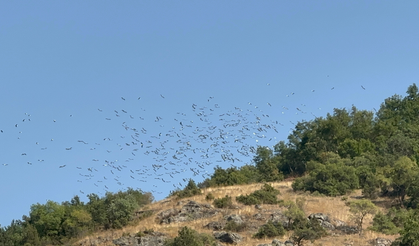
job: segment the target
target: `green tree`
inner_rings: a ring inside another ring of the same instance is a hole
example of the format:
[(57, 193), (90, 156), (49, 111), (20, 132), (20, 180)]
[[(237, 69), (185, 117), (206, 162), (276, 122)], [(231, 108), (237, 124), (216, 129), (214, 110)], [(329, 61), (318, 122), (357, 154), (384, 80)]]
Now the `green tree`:
[(11, 224), (8, 226), (4, 228), (0, 228), (0, 246), (16, 246), (21, 245), (23, 244), (24, 234), (24, 229), (22, 221), (18, 220), (12, 220)]
[(283, 212), (283, 214), (288, 220), (288, 229), (294, 229), (298, 227), (299, 223), (300, 223), (306, 220), (306, 216), (303, 210), (295, 203), (291, 201), (288, 201), (281, 205), (287, 208), (287, 210)]
[(414, 179), (419, 173), (419, 168), (416, 163), (406, 156), (402, 156), (396, 161), (393, 166), (389, 168), (387, 174), (391, 181), (391, 185), (397, 196), (400, 206), (404, 207), (404, 202), (408, 191), (413, 184)]
[(400, 232), (400, 237), (397, 241), (398, 245), (403, 246), (419, 246), (419, 240), (418, 242), (419, 234), (419, 212), (417, 211), (416, 211), (404, 221), (404, 225), (402, 230)]
[(101, 227), (108, 229), (107, 225), (109, 225), (107, 216), (106, 207), (104, 201), (104, 199), (99, 197), (97, 194), (93, 193), (88, 195), (89, 201), (86, 206), (87, 206), (87, 210), (90, 214), (92, 218), (92, 221), (94, 225), (94, 228), (97, 229)]
[(303, 245), (304, 240), (305, 241), (311, 241), (312, 243), (316, 240), (326, 235), (327, 234), (325, 230), (320, 224), (320, 223), (317, 219), (313, 218), (313, 219), (306, 220), (308, 219), (303, 220), (299, 220), (298, 223), (294, 223), (293, 227), (294, 229), (291, 239), (299, 246)]
[(64, 206), (52, 201), (46, 201), (48, 202), (44, 205), (38, 203), (31, 206), (30, 217), (30, 222), (36, 229), (40, 237), (44, 237), (55, 242), (60, 242), (62, 228), (61, 226), (64, 219), (65, 211)]
[(201, 194), (201, 191), (196, 184), (192, 179), (190, 179), (186, 187), (182, 190), (178, 190), (171, 193), (171, 196), (176, 196), (179, 198), (191, 197), (197, 195)]
[(361, 235), (362, 231), (362, 227), (364, 220), (367, 215), (372, 215), (376, 213), (377, 209), (377, 208), (370, 200), (362, 199), (363, 200), (359, 200), (351, 201), (349, 204), (349, 208), (350, 208), (349, 212), (352, 214), (352, 218), (358, 227)]
[(256, 167), (261, 176), (261, 181), (267, 182), (271, 182), (283, 180), (283, 176), (278, 169), (277, 164), (278, 166), (278, 161), (276, 157), (273, 156), (273, 154), (272, 150), (267, 147), (263, 147), (259, 146), (257, 149), (256, 156), (254, 157), (254, 161), (256, 165)]
[(32, 225), (28, 224), (24, 227), (24, 228), (22, 244), (25, 246), (39, 246), (41, 245), (41, 241), (38, 234), (37, 230)]
[(106, 208), (108, 227), (113, 228), (121, 228), (127, 225), (133, 218), (134, 212), (139, 206), (134, 196), (131, 194), (124, 192), (119, 192), (115, 194), (107, 191), (104, 202)]

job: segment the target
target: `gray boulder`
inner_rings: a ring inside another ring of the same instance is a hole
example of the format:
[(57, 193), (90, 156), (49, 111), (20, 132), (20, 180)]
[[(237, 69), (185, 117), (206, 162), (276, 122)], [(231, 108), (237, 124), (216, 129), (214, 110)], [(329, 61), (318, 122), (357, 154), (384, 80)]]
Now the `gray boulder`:
[(274, 223), (281, 223), (285, 229), (289, 227), (289, 221), (287, 217), (280, 212), (276, 212), (276, 213), (271, 214), (270, 219), (268, 219)]
[(307, 217), (310, 219), (315, 219), (325, 221), (330, 222), (329, 217), (326, 215), (322, 213), (313, 213), (315, 214), (311, 214)]
[(294, 242), (290, 240), (288, 240), (284, 242), (284, 245), (287, 246), (294, 246)]
[(322, 213), (314, 213), (316, 214), (311, 214), (307, 217), (310, 219), (314, 219), (318, 220), (320, 224), (324, 229), (329, 230), (335, 230), (335, 227), (331, 222), (328, 216)]
[(347, 225), (338, 227), (335, 228), (343, 233), (348, 234), (359, 234), (359, 232), (360, 232), (358, 228), (354, 226), (350, 226)]
[(205, 227), (212, 230), (223, 230), (224, 228), (223, 224), (222, 223), (217, 221), (212, 221), (214, 222), (211, 222), (204, 226)]
[(374, 244), (374, 246), (390, 246), (392, 243), (392, 241), (388, 239), (384, 238), (376, 238)]
[(231, 221), (235, 222), (235, 223), (240, 225), (241, 224), (244, 222), (241, 216), (236, 214), (231, 214), (233, 215), (229, 215), (224, 218), (228, 221), (226, 222)]
[(243, 237), (240, 235), (236, 233), (231, 233), (223, 231), (219, 232), (213, 232), (214, 237), (218, 240), (222, 242), (228, 243), (230, 244), (234, 243), (235, 244), (243, 240)]
[(285, 243), (282, 242), (277, 239), (274, 239), (271, 244), (273, 245), (271, 246), (285, 246)]
[(142, 237), (136, 237), (137, 242), (138, 246), (163, 246), (166, 239), (168, 239), (168, 236), (165, 234), (158, 232), (154, 232)]
[(158, 232), (150, 232), (145, 235), (140, 237), (134, 236), (125, 236), (118, 239), (114, 240), (113, 241), (114, 244), (120, 246), (163, 246), (165, 241), (168, 237), (166, 234)]

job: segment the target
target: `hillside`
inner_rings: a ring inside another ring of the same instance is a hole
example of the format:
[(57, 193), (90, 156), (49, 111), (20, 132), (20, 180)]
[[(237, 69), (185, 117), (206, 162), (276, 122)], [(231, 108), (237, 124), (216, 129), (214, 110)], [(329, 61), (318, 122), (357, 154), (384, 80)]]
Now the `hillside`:
[[(155, 211), (153, 215), (140, 221), (136, 225), (124, 227), (122, 230), (107, 231), (96, 233), (90, 236), (86, 237), (74, 244), (83, 246), (92, 245), (115, 245), (112, 241), (128, 234), (133, 235), (141, 231), (152, 229), (157, 232), (161, 232), (173, 237), (177, 236), (180, 229), (185, 226), (190, 227), (197, 231), (210, 234), (214, 231), (203, 227), (212, 221), (223, 221), (224, 216), (232, 214), (237, 214), (246, 218), (251, 218), (256, 214), (262, 213), (271, 214), (276, 211), (285, 210), (276, 205), (263, 204), (261, 210), (256, 209), (255, 206), (247, 206), (237, 203), (233, 198), (233, 204), (238, 208), (230, 209), (222, 209), (220, 213), (213, 217), (209, 218), (199, 219), (189, 222), (185, 222), (165, 224), (159, 224), (156, 220), (157, 215), (161, 212), (172, 208), (179, 209), (188, 201), (190, 200), (205, 204), (210, 202), (206, 201), (205, 197), (208, 193), (212, 193), (215, 198), (221, 198), (227, 195), (233, 197), (248, 194), (260, 188), (262, 184), (253, 184), (249, 185), (239, 185), (226, 187), (208, 188), (204, 189), (202, 194), (188, 198), (180, 199), (170, 198), (156, 202), (148, 206), (147, 209)], [(291, 187), (292, 181), (285, 181), (272, 183), (273, 187), (281, 191), (281, 195), (278, 196), (279, 199), (295, 201), (298, 198), (305, 198), (305, 204), (304, 208), (306, 216), (313, 213), (323, 213), (332, 218), (344, 221), (350, 225), (353, 225), (349, 211), (342, 196), (336, 197), (314, 196), (298, 192), (294, 192)], [(313, 243), (308, 242), (304, 245), (321, 245), (325, 246), (340, 245), (373, 245), (370, 241), (379, 238), (385, 238), (393, 240), (399, 235), (391, 236), (366, 230), (361, 237), (357, 234), (347, 235), (328, 230), (329, 235), (317, 240)], [(238, 233), (245, 238), (237, 245), (250, 246), (271, 243), (273, 238), (259, 239), (252, 238), (252, 235), (257, 231), (253, 229)], [(381, 198), (373, 200), (381, 211), (387, 211), (391, 204), (391, 199)], [(347, 196), (349, 201), (360, 199), (361, 195), (361, 190), (356, 190)], [(366, 218), (364, 228), (370, 226), (372, 222), (372, 216)], [(283, 242), (288, 239), (291, 233), (287, 233), (284, 237), (275, 237)], [(262, 220), (260, 224), (264, 224), (265, 220)], [(107, 238), (108, 242), (104, 242)]]
[[(197, 246), (217, 245), (214, 238), (224, 242), (233, 242), (239, 245), (268, 245), (275, 238), (284, 241), (292, 238), (297, 245), (373, 245), (376, 238), (386, 238), (395, 242), (393, 246), (417, 246), (419, 242), (419, 88), (414, 84), (408, 87), (405, 97), (395, 95), (384, 100), (376, 114), (370, 111), (357, 109), (354, 105), (351, 109), (335, 109), (332, 114), (309, 121), (298, 122), (288, 138), (288, 142), (280, 141), (274, 147), (252, 146), (246, 154), (254, 156), (251, 164), (224, 168), (216, 166), (213, 173), (200, 183), (190, 179), (184, 188), (171, 191), (167, 199), (155, 203), (152, 193), (130, 188), (116, 193), (108, 192), (102, 197), (94, 193), (87, 195), (89, 201), (85, 203), (77, 196), (60, 204), (52, 201), (32, 205), (28, 216), (24, 215), (21, 220), (12, 221), (11, 225), (0, 229), (0, 246), (91, 245), (140, 245), (133, 242), (154, 239), (160, 242), (147, 246), (161, 246), (167, 239), (166, 246), (192, 245)], [(375, 245), (389, 245), (389, 241)]]

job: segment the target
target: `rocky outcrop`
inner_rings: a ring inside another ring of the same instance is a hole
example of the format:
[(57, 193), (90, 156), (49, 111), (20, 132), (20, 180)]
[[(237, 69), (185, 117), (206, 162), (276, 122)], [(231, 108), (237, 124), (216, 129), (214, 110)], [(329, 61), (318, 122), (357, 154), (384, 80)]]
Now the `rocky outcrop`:
[(266, 220), (266, 219), (262, 214), (258, 213), (259, 214), (254, 214), (253, 217), (254, 219), (259, 220)]
[(335, 230), (335, 226), (331, 223), (329, 217), (327, 215), (320, 213), (316, 213), (314, 214), (310, 214), (308, 218), (311, 219), (317, 219), (322, 227), (327, 230)]
[(233, 233), (222, 231), (218, 232), (213, 232), (214, 237), (221, 242), (232, 244), (234, 243), (234, 244), (238, 243), (243, 240), (243, 237), (240, 235), (236, 233)]
[(336, 219), (332, 219), (328, 216), (322, 213), (316, 213), (314, 214), (310, 214), (308, 218), (311, 219), (317, 219), (322, 227), (326, 229), (327, 230), (336, 231), (340, 231), (341, 233), (348, 234), (355, 234), (359, 233), (359, 229), (357, 227), (348, 225), (344, 222), (340, 220)]
[(288, 218), (279, 211), (276, 212), (270, 215), (270, 219), (268, 219), (274, 223), (281, 223), (284, 228), (288, 228), (289, 224), (289, 222)]
[(227, 222), (232, 221), (237, 224), (239, 225), (243, 223), (244, 222), (241, 216), (236, 214), (232, 214), (232, 215), (225, 216), (225, 218)]
[(114, 244), (120, 246), (163, 246), (165, 241), (168, 237), (166, 234), (158, 232), (147, 232), (145, 235), (141, 236), (125, 236), (118, 239), (114, 240), (113, 241)]
[(213, 208), (208, 204), (200, 204), (194, 201), (190, 201), (181, 207), (180, 211), (173, 208), (162, 212), (157, 215), (157, 219), (160, 224), (166, 224), (182, 222), (190, 221), (198, 219), (206, 218), (214, 216), (218, 214), (218, 210)]
[(224, 228), (224, 227), (223, 223), (216, 221), (212, 221), (214, 222), (211, 222), (204, 226), (204, 227), (214, 231), (223, 230)]
[(392, 243), (392, 241), (388, 239), (384, 238), (376, 238), (373, 245), (376, 246), (390, 246)]
[(256, 246), (294, 246), (293, 242), (286, 240), (288, 241), (282, 242), (277, 239), (275, 239), (271, 242), (273, 243), (267, 244), (260, 244)]

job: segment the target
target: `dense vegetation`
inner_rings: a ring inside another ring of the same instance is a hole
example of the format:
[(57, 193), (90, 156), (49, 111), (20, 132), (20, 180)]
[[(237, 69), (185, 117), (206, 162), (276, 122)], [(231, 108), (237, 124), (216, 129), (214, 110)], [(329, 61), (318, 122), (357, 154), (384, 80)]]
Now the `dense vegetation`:
[[(272, 148), (258, 146), (253, 160), (255, 164), (224, 169), (217, 166), (211, 177), (197, 185), (191, 179), (185, 189), (172, 192), (172, 196), (183, 198), (201, 194), (200, 188), (280, 181), (286, 178), (296, 178), (292, 186), (296, 192), (310, 192), (333, 196), (344, 195), (356, 189), (361, 189), (365, 198), (372, 199), (382, 196), (392, 197), (396, 201), (395, 205), (387, 214), (379, 213), (375, 214), (373, 226), (369, 229), (389, 234), (401, 233), (396, 245), (418, 245), (416, 240), (419, 236), (419, 144), (419, 88), (414, 84), (408, 87), (406, 96), (395, 95), (384, 100), (377, 112), (359, 110), (354, 106), (350, 109), (334, 109), (333, 113), (308, 121), (298, 122), (286, 141), (281, 141)], [(29, 216), (23, 216), (22, 220), (13, 221), (9, 226), (0, 228), (0, 246), (62, 244), (75, 237), (100, 229), (120, 228), (132, 221), (134, 209), (150, 203), (153, 198), (150, 194), (130, 189), (126, 192), (108, 193), (102, 199), (93, 193), (88, 196), (90, 202), (83, 204), (76, 195), (70, 202), (59, 203), (49, 201), (45, 204), (36, 204), (32, 206)], [(293, 237), (296, 242), (315, 239), (323, 233), (316, 222), (301, 218), (301, 210), (298, 206), (290, 204), (282, 204), (288, 207), (291, 228), (286, 228), (276, 223), (266, 224), (254, 237), (261, 237), (283, 234), (285, 229), (294, 231)], [(246, 196), (240, 196), (235, 199), (244, 204), (278, 203), (276, 190), (266, 184), (262, 189)], [(364, 215), (376, 213), (369, 199), (358, 203), (348, 204), (361, 230)], [(199, 236), (188, 228), (183, 228), (178, 238), (170, 242), (170, 245), (183, 245), (193, 236), (202, 239), (198, 245), (209, 245), (213, 243), (205, 235)], [(226, 197), (213, 202), (218, 206), (229, 206), (230, 198)], [(208, 195), (208, 200), (214, 199)]]
[(103, 198), (95, 194), (88, 194), (89, 201), (86, 204), (80, 201), (78, 196), (73, 197), (70, 201), (66, 201), (60, 204), (52, 201), (48, 201), (44, 204), (35, 204), (31, 206), (29, 216), (23, 216), (22, 220), (14, 220), (9, 226), (0, 228), (0, 246), (15, 246), (19, 245), (32, 246), (37, 246), (50, 244), (55, 245), (60, 245), (68, 242), (73, 239), (101, 229), (120, 228), (127, 225), (134, 220), (134, 211), (139, 208), (152, 202), (154, 198), (151, 194), (129, 188), (127, 191), (115, 193), (107, 192)]
[[(305, 121), (297, 123), (294, 130), (288, 137), (288, 142), (281, 141), (272, 148), (258, 146), (254, 160), (255, 166), (247, 165), (240, 168), (232, 168), (224, 169), (216, 167), (213, 175), (197, 186), (204, 187), (223, 186), (268, 181), (276, 181), (290, 177), (297, 177), (292, 186), (295, 191), (305, 191), (332, 196), (344, 195), (356, 189), (361, 189), (365, 198), (374, 199), (380, 196), (393, 197), (397, 205), (386, 215), (379, 213), (374, 217), (374, 226), (370, 229), (390, 234), (401, 233), (400, 245), (410, 245), (408, 237), (415, 238), (419, 231), (414, 225), (419, 224), (418, 210), (419, 200), (419, 98), (418, 87), (414, 84), (408, 87), (405, 98), (397, 94), (386, 99), (375, 114), (371, 111), (360, 110), (353, 106), (350, 110), (344, 109), (334, 109), (332, 114), (309, 121)], [(274, 231), (273, 225), (267, 226)]]

